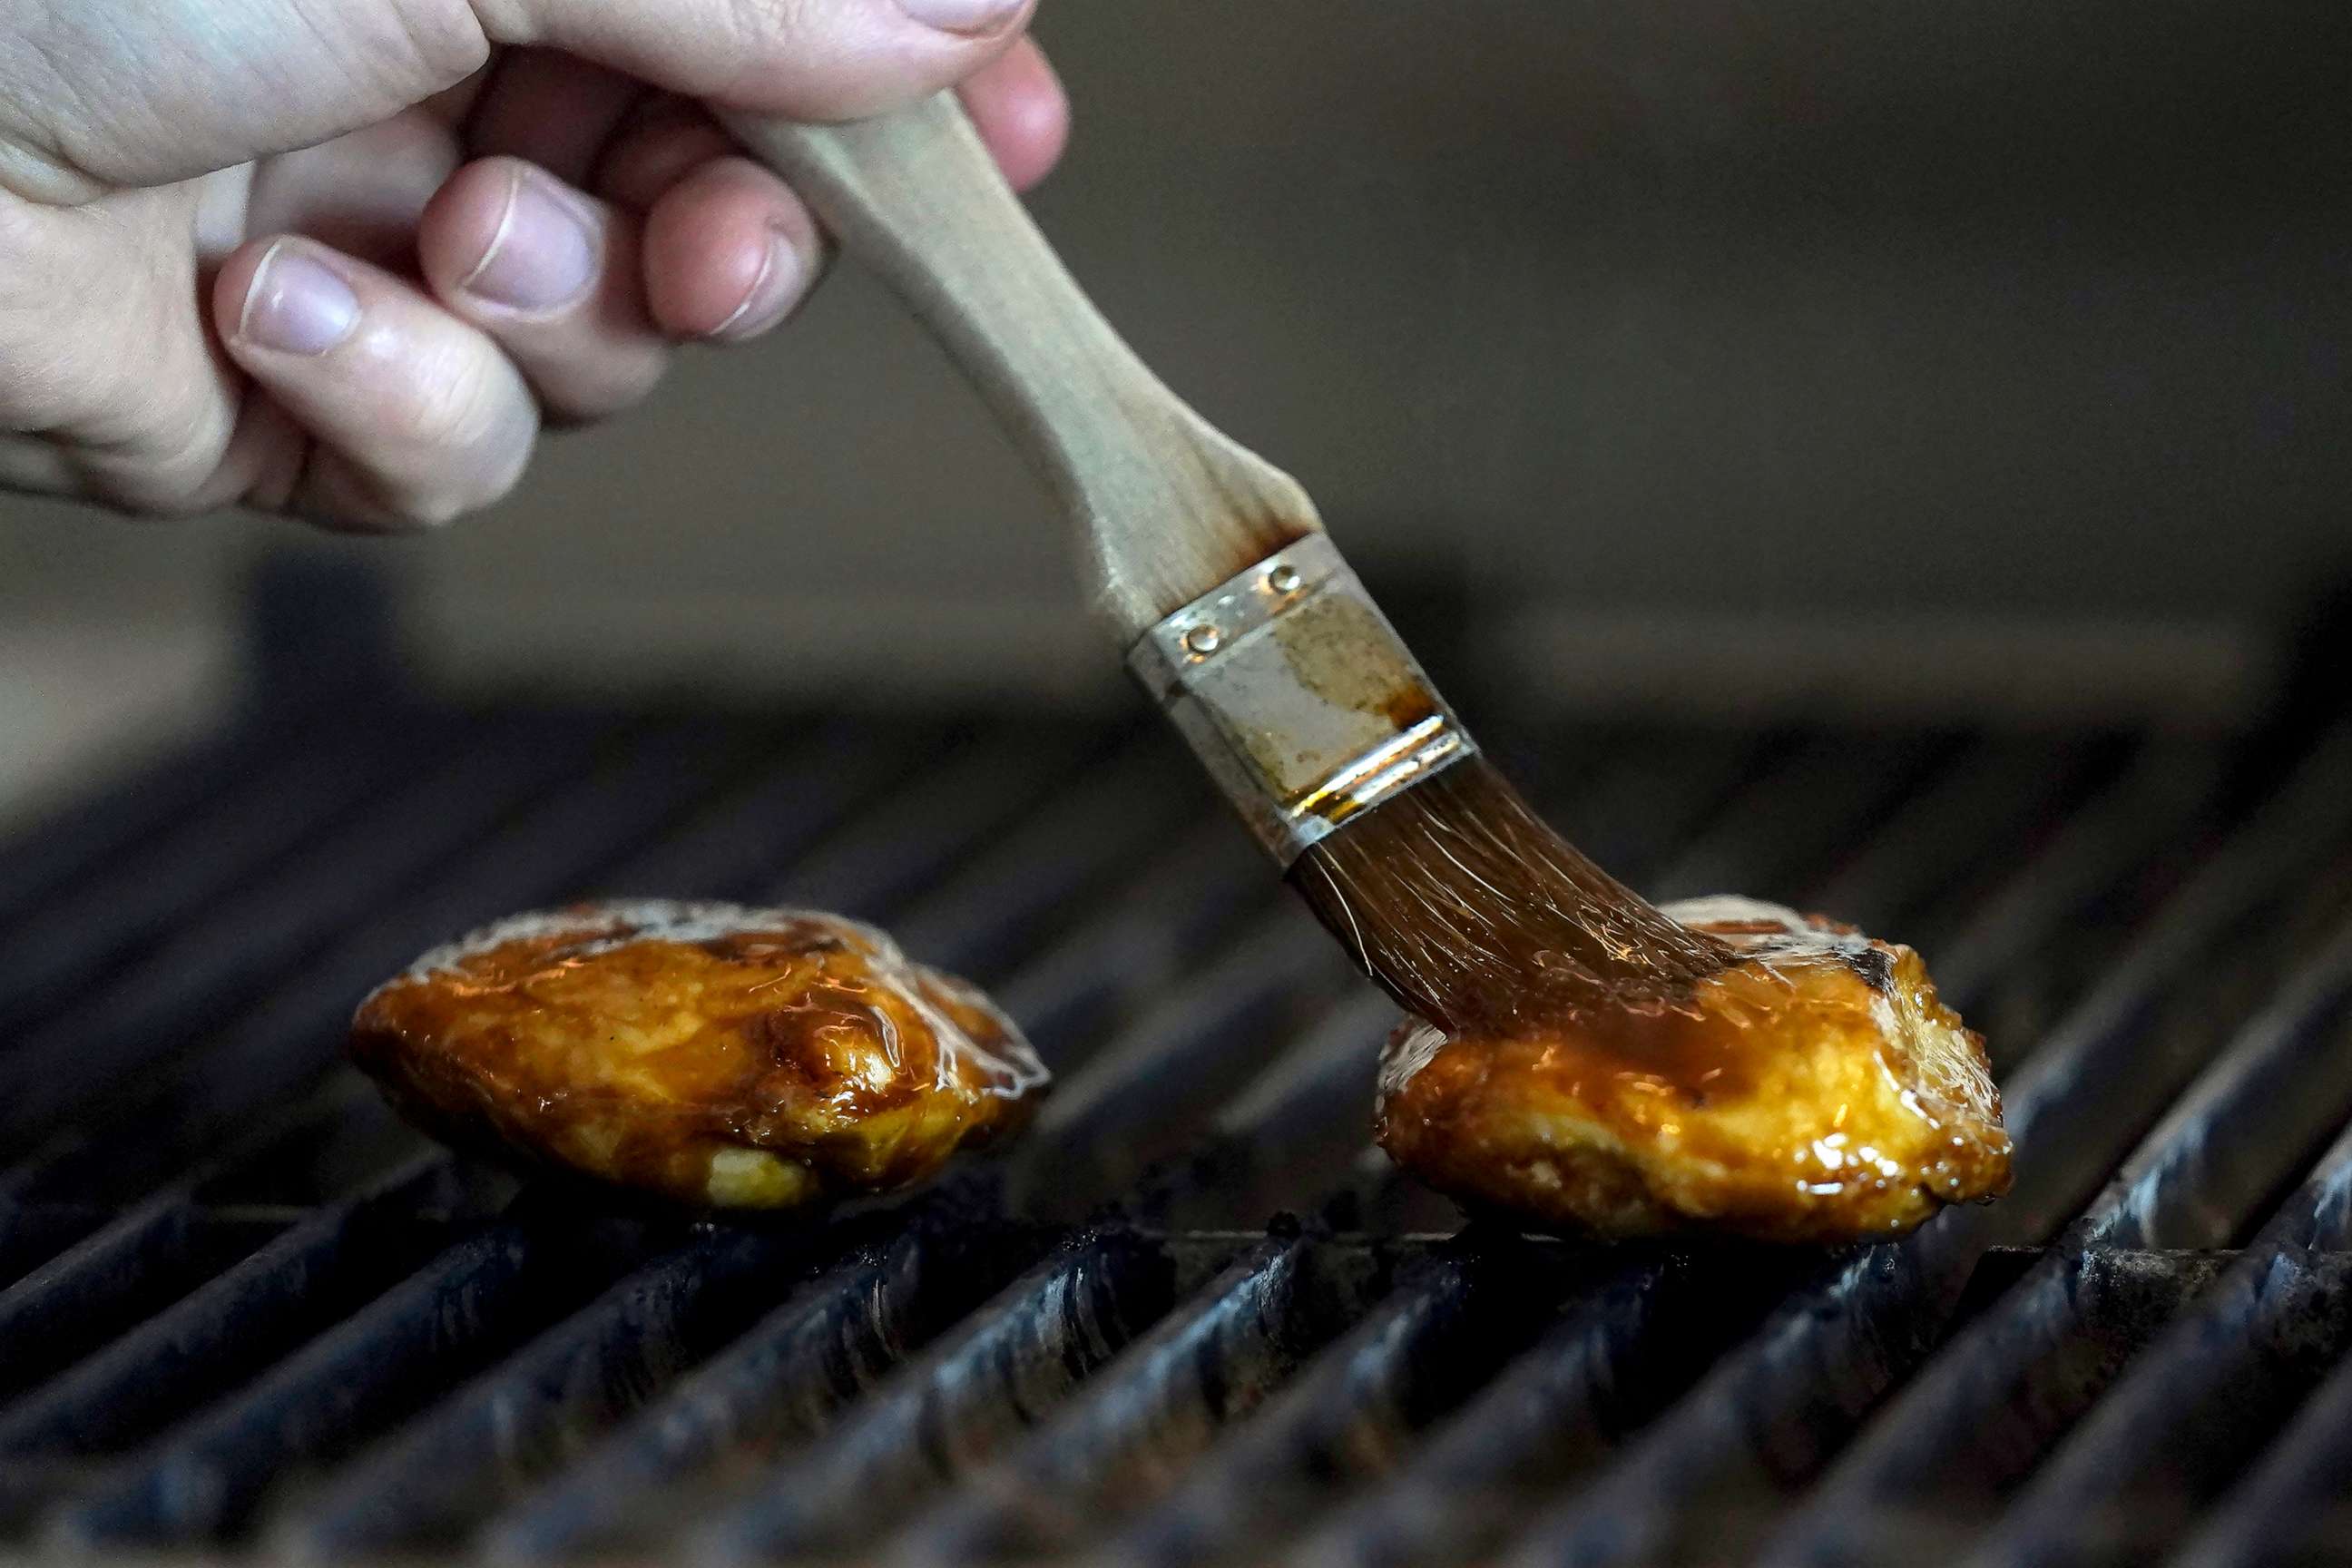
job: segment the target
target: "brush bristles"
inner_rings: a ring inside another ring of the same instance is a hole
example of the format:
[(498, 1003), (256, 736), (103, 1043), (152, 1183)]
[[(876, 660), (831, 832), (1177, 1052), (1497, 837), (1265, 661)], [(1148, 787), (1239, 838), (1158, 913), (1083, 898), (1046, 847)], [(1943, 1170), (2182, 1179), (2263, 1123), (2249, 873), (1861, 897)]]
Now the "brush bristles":
[(1292, 869), (1289, 879), (1363, 970), (1409, 1009), (1453, 1031), (1498, 1029), (1518, 1019), (1589, 1005), (1602, 995), (1631, 1005), (1666, 1005), (1693, 980), (1723, 967), (1721, 947), (1670, 919), (1602, 871), (1536, 816), (1504, 776), (1483, 757), (1472, 757), (1385, 803), (1309, 848)]

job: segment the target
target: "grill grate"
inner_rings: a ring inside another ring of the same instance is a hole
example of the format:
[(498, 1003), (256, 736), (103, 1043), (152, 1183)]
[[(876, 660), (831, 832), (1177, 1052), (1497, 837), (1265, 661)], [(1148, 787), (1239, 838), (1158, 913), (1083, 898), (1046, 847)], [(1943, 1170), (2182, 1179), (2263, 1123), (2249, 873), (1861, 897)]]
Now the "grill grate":
[[(1158, 732), (1052, 720), (450, 705), (303, 650), (280, 613), (254, 705), (224, 732), (0, 851), (0, 1539), (31, 1549), (688, 1560), (1015, 1560), (1070, 1553), (1172, 1568), (1286, 1552), (1301, 1563), (1873, 1561), (1931, 1551), (1988, 1563), (2342, 1560), (2352, 1485), (2352, 726), (2237, 742), (2147, 735), (1600, 728), (1528, 736), (1527, 776), (1572, 836), (1662, 896), (1732, 887), (1835, 911), (1926, 945), (1948, 994), (1993, 1040), (2021, 1146), (2018, 1188), (2002, 1205), (1947, 1215), (1909, 1241), (1838, 1254), (1572, 1246), (1469, 1226), (1366, 1148), (1372, 1062), (1389, 1021)], [(398, 1125), (334, 1056), (354, 996), (432, 942), (495, 912), (572, 896), (629, 891), (818, 903), (889, 923), (918, 955), (971, 973), (1027, 1025), (1062, 1081), (1029, 1137), (909, 1199), (815, 1220), (716, 1225), (531, 1188), (446, 1157)]]

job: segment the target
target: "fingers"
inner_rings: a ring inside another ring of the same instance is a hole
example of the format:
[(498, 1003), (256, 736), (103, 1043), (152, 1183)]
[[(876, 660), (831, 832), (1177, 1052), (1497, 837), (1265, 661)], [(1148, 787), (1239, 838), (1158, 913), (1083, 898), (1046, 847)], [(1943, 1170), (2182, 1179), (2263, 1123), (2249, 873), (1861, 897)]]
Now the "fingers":
[[(1057, 161), (1068, 136), (1070, 108), (1058, 79), (1035, 42), (1024, 37), (961, 86), (961, 98), (979, 132), (1017, 189), (1034, 184)], [(669, 189), (702, 164), (737, 153), (737, 144), (699, 103), (670, 94), (659, 94), (641, 100), (613, 132), (593, 174), (576, 179), (608, 200), (636, 209), (649, 208)], [(483, 146), (484, 151), (511, 151), (573, 178), (568, 168), (520, 146)], [(495, 112), (502, 121), (509, 112), (502, 105)]]
[(736, 144), (700, 106), (672, 96), (650, 101), (608, 151), (595, 187), (614, 203), (645, 210), (644, 280), (652, 317), (673, 338), (737, 343), (760, 335), (789, 317), (821, 275), (828, 250), (811, 215), (780, 178), (740, 154)]
[(743, 157), (713, 158), (662, 194), (646, 216), (645, 281), (654, 318), (677, 337), (730, 342), (748, 341), (781, 324), (801, 302), (823, 269), (826, 253), (814, 220), (792, 192), (770, 172)]
[(418, 216), (459, 163), (457, 139), (446, 124), (429, 111), (419, 108), (364, 130), (258, 164), (239, 234), (292, 232), (316, 238), (333, 248), (394, 269), (411, 265)]
[[(646, 210), (644, 242), (646, 294), (654, 321), (673, 337), (735, 342), (758, 335), (788, 318), (824, 267), (827, 248), (806, 208), (781, 180), (737, 153), (730, 138), (698, 104), (666, 94), (640, 104), (606, 150), (593, 188), (616, 205)], [(1067, 100), (1042, 50), (1024, 37), (962, 86), (961, 94), (978, 129), (1017, 188), (1034, 184), (1058, 160), (1069, 129)]]
[(476, 154), (507, 154), (529, 160), (574, 185), (585, 185), (602, 153), (634, 110), (651, 92), (643, 82), (586, 59), (544, 49), (508, 50), (496, 66), (491, 81), (471, 113), (467, 128), (467, 142)]
[(665, 193), (705, 163), (738, 153), (738, 145), (699, 103), (664, 94), (642, 104), (631, 121), (617, 133), (594, 175), (593, 188), (606, 199), (639, 210), (651, 207)]
[(868, 115), (948, 87), (975, 71), (1012, 45), (1028, 18), (1033, 0), (670, 0), (656, 5), (639, 0), (475, 0), (474, 9), (497, 41), (562, 47), (688, 96), (815, 121)]
[(667, 343), (647, 311), (639, 221), (517, 158), (479, 160), (457, 173), (433, 199), (417, 227), (418, 253), (425, 280), (448, 311), (481, 331), (510, 356), (553, 416), (567, 422), (602, 416), (633, 405), (652, 390), (666, 366)]
[[(667, 345), (646, 309), (640, 222), (516, 158), (482, 159), (457, 172), (431, 199), (416, 226), (417, 251), (430, 297), (397, 277), (306, 238), (288, 237), (247, 247), (231, 258), (216, 286), (214, 314), (231, 357), (311, 440), (257, 444), (257, 451), (311, 450), (300, 472), (258, 474), (244, 486), (248, 500), (320, 516), (342, 526), (383, 531), (435, 525), (496, 500), (516, 481), (536, 439), (541, 406), (557, 420), (592, 419), (637, 402), (660, 378)], [(742, 279), (730, 310), (741, 331), (784, 314), (799, 290), (793, 268), (728, 261), (726, 244), (705, 244), (698, 256), (701, 279), (732, 268)], [(794, 218), (761, 191), (694, 200), (679, 209), (743, 237), (738, 248), (757, 254), (770, 226)]]
[(1027, 190), (1044, 179), (1058, 161), (1066, 146), (1070, 126), (1069, 103), (1061, 83), (1042, 49), (1026, 37), (962, 83), (960, 95), (970, 117), (1015, 190)]
[(308, 240), (284, 237), (251, 244), (232, 255), (216, 280), (212, 302), (216, 327), (230, 356), (314, 443), (308, 466), (260, 477), (251, 499), (362, 530), (398, 531), (438, 525), (501, 498), (520, 476), (540, 424), (534, 400), (515, 365), (492, 340), (389, 273)]

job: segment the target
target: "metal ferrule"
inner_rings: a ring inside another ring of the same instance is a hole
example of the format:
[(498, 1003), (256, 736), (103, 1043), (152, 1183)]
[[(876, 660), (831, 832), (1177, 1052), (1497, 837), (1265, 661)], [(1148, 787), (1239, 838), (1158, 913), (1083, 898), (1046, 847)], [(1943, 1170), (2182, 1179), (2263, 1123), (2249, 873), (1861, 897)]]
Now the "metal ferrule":
[(1129, 652), (1129, 668), (1172, 720), (1261, 843), (1286, 868), (1306, 849), (1346, 822), (1477, 750), (1327, 535), (1317, 531), (1262, 561), (1158, 623)]

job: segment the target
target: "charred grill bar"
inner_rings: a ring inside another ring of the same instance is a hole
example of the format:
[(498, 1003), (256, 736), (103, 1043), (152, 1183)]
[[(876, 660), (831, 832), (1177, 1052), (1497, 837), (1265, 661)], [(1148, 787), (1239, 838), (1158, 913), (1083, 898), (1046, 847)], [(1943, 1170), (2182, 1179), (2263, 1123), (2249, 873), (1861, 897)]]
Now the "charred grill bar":
[[(2352, 1433), (2352, 730), (2331, 721), (2226, 743), (2151, 736), (1622, 731), (1534, 738), (1579, 771), (1527, 770), (1545, 807), (1603, 861), (1661, 897), (1738, 888), (1913, 939), (1993, 1047), (2020, 1150), (2018, 1189), (1999, 1206), (1948, 1213), (1907, 1242), (1842, 1253), (1584, 1247), (1470, 1229), (1366, 1152), (1372, 1060), (1390, 1020), (1158, 734), (1036, 721), (965, 727), (836, 712), (756, 721), (705, 711), (455, 708), (290, 647), (263, 656), (261, 699), (225, 732), (0, 850), (0, 1537), (17, 1547), (489, 1554), (506, 1561), (1002, 1560), (1084, 1550), (1169, 1568), (1289, 1552), (1306, 1562), (1870, 1561), (1926, 1551), (1987, 1563), (2251, 1562), (2342, 1554)], [(488, 915), (576, 895), (632, 892), (820, 904), (890, 924), (916, 957), (971, 974), (1017, 1016), (1062, 1079), (1026, 1140), (901, 1204), (815, 1221), (708, 1224), (522, 1191), (422, 1144), (333, 1061), (352, 999), (421, 949)]]

